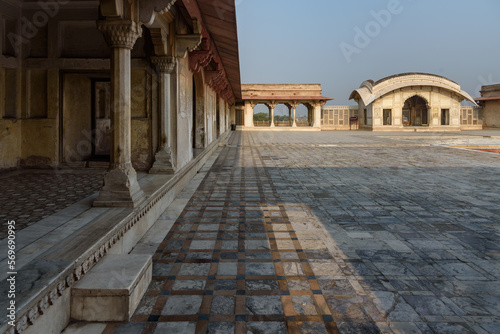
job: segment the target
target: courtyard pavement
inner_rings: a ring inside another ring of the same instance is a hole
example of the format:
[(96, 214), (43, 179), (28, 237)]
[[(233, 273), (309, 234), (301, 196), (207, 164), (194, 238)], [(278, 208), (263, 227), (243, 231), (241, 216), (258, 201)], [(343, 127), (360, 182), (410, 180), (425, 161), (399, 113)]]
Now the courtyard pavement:
[(500, 333), (500, 154), (474, 150), (500, 147), (499, 131), (446, 134), (421, 134), (354, 132), (235, 132), (184, 208), (154, 255), (153, 280), (130, 323), (93, 324), (96, 333), (426, 333)]

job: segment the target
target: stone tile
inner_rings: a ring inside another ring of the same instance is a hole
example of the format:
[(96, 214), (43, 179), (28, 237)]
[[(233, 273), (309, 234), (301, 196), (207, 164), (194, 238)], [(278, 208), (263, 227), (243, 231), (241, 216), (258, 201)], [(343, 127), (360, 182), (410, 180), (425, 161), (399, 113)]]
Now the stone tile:
[(287, 280), (287, 282), (289, 290), (311, 290), (311, 288), (309, 282), (306, 280)]
[(275, 291), (279, 289), (279, 286), (277, 281), (273, 280), (246, 280), (245, 282), (245, 286), (246, 290), (251, 290), (249, 291), (256, 290), (268, 290)]
[(198, 295), (170, 295), (161, 313), (163, 315), (188, 315), (197, 314), (199, 311), (203, 297)]
[(236, 290), (237, 288), (237, 281), (235, 280), (225, 280), (217, 279), (215, 283), (215, 290)]
[(190, 249), (194, 250), (203, 249), (213, 249), (215, 246), (215, 240), (194, 240), (191, 242)]
[(235, 329), (235, 325), (234, 322), (210, 322), (208, 326), (208, 334), (229, 334), (234, 333)]
[(210, 314), (223, 315), (230, 315), (234, 314), (235, 310), (235, 297), (233, 296), (219, 295), (213, 297), (212, 302), (210, 313)]
[(315, 275), (319, 277), (326, 276), (324, 277), (333, 276), (338, 276), (342, 275), (342, 273), (339, 267), (335, 262), (331, 261), (324, 261), (320, 262), (310, 262), (311, 267)]
[(296, 314), (299, 315), (316, 315), (318, 314), (318, 310), (313, 300), (312, 296), (304, 295), (300, 295), (302, 296), (292, 296), (292, 303)]
[(297, 325), (300, 331), (300, 333), (311, 334), (317, 334), (315, 333), (322, 334), (327, 334), (329, 333), (326, 328), (323, 322), (309, 321), (306, 321), (302, 322), (297, 322)]
[(331, 279), (327, 280), (323, 280), (319, 279), (318, 282), (320, 288), (325, 295), (335, 295), (350, 296), (355, 295), (355, 292), (348, 280), (335, 280)]
[(247, 262), (245, 265), (246, 273), (246, 275), (261, 275), (265, 276), (270, 275), (275, 275), (274, 263), (251, 263)]
[(207, 281), (201, 280), (176, 280), (173, 285), (172, 290), (204, 290), (206, 282)]
[(285, 262), (282, 264), (284, 272), (286, 276), (298, 276), (305, 275), (305, 274), (300, 262)]
[(283, 315), (283, 310), (280, 296), (270, 295), (272, 296), (246, 296), (246, 314), (251, 315)]
[(251, 321), (246, 323), (247, 332), (254, 334), (288, 334), (287, 328), (285, 322), (265, 321)]
[(248, 250), (269, 250), (270, 248), (269, 240), (245, 240), (245, 248)]
[(194, 334), (196, 331), (196, 322), (162, 322), (158, 323), (154, 332), (154, 334), (173, 333)]
[(403, 297), (407, 302), (407, 303), (413, 307), (419, 314), (424, 316), (429, 315), (454, 315), (456, 314), (439, 299), (433, 296), (405, 296)]
[(234, 262), (219, 262), (218, 267), (217, 275), (226, 275), (233, 276), (237, 275), (237, 269), (238, 263)]
[(182, 265), (178, 275), (181, 276), (204, 276), (208, 275), (210, 268), (210, 264), (208, 263), (184, 263)]

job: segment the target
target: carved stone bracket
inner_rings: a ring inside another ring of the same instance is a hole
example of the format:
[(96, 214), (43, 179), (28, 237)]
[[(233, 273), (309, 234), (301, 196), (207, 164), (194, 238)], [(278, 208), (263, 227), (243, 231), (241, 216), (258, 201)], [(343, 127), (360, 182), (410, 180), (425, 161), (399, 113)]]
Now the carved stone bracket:
[(155, 16), (155, 12), (162, 14), (169, 11), (174, 4), (175, 4), (176, 0), (168, 0), (170, 1), (162, 0), (149, 0), (145, 1), (139, 1), (139, 18), (141, 22), (148, 26), (154, 23)]
[(168, 35), (166, 31), (162, 28), (149, 28), (154, 50), (154, 54), (158, 56), (166, 55), (167, 54), (168, 44)]
[(142, 29), (136, 22), (128, 20), (102, 20), (97, 22), (97, 26), (99, 30), (103, 33), (105, 38), (108, 45), (112, 47), (125, 48), (132, 49), (136, 41), (142, 34)]
[(203, 37), (201, 24), (199, 23), (197, 19), (193, 19), (193, 34), (180, 35), (176, 35), (175, 40), (175, 44), (176, 56), (179, 58), (185, 58), (189, 52), (195, 50), (202, 42)]
[(190, 34), (188, 35), (176, 35), (175, 41), (176, 51), (176, 56), (179, 58), (184, 58), (187, 56), (188, 52), (192, 51), (197, 48), (200, 44), (202, 40), (202, 35), (200, 34)]
[(172, 56), (154, 56), (156, 57), (151, 57), (151, 61), (155, 66), (158, 72), (162, 73), (171, 74), (173, 71), (175, 67), (176, 63), (176, 58)]
[(198, 51), (193, 51), (189, 52), (189, 66), (191, 71), (195, 73), (199, 72), (200, 71), (202, 67), (204, 67), (208, 65), (212, 59), (212, 52), (208, 50), (196, 50)]

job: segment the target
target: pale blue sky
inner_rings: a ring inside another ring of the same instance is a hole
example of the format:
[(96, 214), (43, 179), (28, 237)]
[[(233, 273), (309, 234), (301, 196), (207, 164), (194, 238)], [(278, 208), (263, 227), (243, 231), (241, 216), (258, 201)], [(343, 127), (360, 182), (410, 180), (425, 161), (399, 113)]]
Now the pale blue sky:
[[(462, 88), (474, 97), (478, 97), (481, 84), (500, 83), (500, 1), (496, 0), (305, 0), (236, 0), (242, 83), (321, 83), (324, 96), (336, 99), (328, 104), (355, 105), (354, 101), (348, 101), (349, 94), (367, 79), (377, 80), (390, 75), (405, 72), (426, 72), (444, 76), (460, 84)], [(370, 40), (360, 38), (359, 30), (363, 31)]]

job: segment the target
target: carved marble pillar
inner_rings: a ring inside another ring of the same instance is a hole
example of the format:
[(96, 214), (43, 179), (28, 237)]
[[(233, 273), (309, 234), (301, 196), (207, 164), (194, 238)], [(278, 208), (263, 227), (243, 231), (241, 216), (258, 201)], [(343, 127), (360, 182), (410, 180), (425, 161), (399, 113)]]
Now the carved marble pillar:
[(270, 114), (270, 127), (275, 127), (274, 120), (274, 109), (276, 105), (277, 104), (271, 103), (269, 104)]
[(159, 56), (151, 58), (152, 62), (154, 63), (159, 74), (159, 103), (160, 113), (159, 117), (160, 125), (160, 130), (158, 150), (155, 156), (155, 161), (149, 173), (156, 174), (171, 174), (175, 173), (175, 168), (172, 157), (171, 144), (172, 146), (172, 131), (171, 127), (172, 121), (172, 116), (173, 112), (171, 106), (171, 89), (170, 85), (171, 81), (171, 74), (175, 68), (176, 62), (175, 57), (169, 56)]
[(296, 110), (297, 104), (292, 104), (292, 127), (297, 127), (296, 120)]
[(131, 158), (131, 50), (137, 39), (142, 33), (142, 28), (133, 21), (121, 20), (98, 21), (98, 26), (112, 50), (111, 57), (111, 131), (111, 161), (108, 173), (104, 177), (104, 184), (97, 199), (93, 202), (94, 206), (135, 206), (144, 199), (144, 194), (138, 183), (136, 171), (132, 166)]
[(245, 102), (245, 108), (244, 112), (245, 122), (245, 127), (254, 127), (253, 117), (254, 115), (254, 105), (252, 102), (246, 101)]
[(315, 103), (314, 106), (312, 118), (312, 126), (315, 127), (321, 127), (321, 106), (325, 103), (317, 102), (319, 103)]

